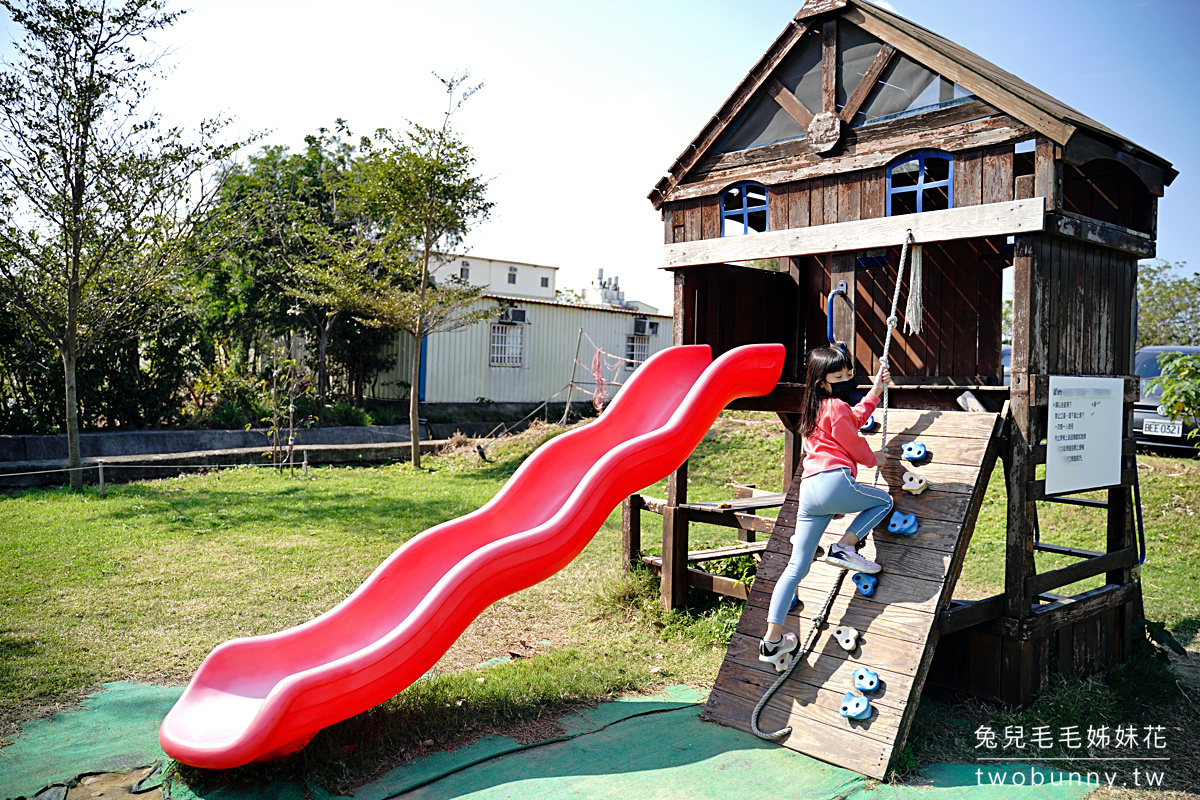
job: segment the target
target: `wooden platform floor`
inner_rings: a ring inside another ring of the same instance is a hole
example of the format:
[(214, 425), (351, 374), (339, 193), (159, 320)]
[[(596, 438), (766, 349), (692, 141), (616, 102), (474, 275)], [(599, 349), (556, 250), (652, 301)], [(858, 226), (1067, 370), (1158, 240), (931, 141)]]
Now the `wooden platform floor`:
[[(878, 485), (886, 485), (899, 511), (918, 514), (919, 532), (908, 537), (877, 531), (868, 536), (861, 552), (884, 567), (874, 597), (861, 596), (847, 576), (811, 653), (776, 693), (759, 718), (763, 731), (793, 727), (783, 746), (875, 778), (882, 778), (904, 745), (937, 642), (937, 616), (949, 602), (997, 454), (1001, 417), (995, 413), (889, 410), (888, 459)], [(749, 732), (751, 711), (778, 676), (773, 667), (757, 660), (757, 642), (764, 633), (770, 594), (789, 557), (795, 526), (799, 480), (791, 484), (704, 714), (707, 719)], [(797, 591), (801, 601), (789, 615), (786, 625), (803, 637), (840, 569), (819, 561), (815, 563)], [(867, 721), (848, 720), (837, 713), (844, 692), (852, 688), (851, 673), (861, 665), (879, 673), (880, 689), (866, 694), (876, 710)], [(851, 625), (860, 632), (859, 646), (848, 654), (831, 637), (838, 625)], [(906, 470), (924, 475), (932, 486), (917, 498), (899, 488)], [(915, 466), (899, 458), (903, 444), (914, 441), (925, 443), (931, 458)], [(838, 539), (851, 519), (834, 520), (820, 542), (823, 549)], [(875, 469), (860, 468), (859, 481), (873, 484)], [(879, 433), (867, 437), (874, 450), (882, 444)]]

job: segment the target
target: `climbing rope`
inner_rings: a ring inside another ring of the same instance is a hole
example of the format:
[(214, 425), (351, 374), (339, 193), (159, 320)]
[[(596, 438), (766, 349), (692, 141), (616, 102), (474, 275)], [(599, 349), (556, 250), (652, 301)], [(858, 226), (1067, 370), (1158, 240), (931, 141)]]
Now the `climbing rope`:
[(825, 622), (834, 599), (839, 591), (847, 570), (840, 567), (837, 576), (820, 609), (813, 619), (803, 644), (796, 652), (791, 663), (787, 669), (764, 694), (756, 706), (751, 717), (752, 732), (760, 738), (770, 741), (776, 741), (788, 735), (792, 730), (790, 726), (773, 732), (765, 732), (760, 729), (758, 723), (761, 712), (775, 692), (786, 680), (799, 663), (808, 655), (816, 641), (816, 634)]
[[(897, 314), (899, 301), (910, 244), (914, 242), (912, 231), (908, 228), (905, 238), (898, 267), (898, 273), (891, 306), (890, 314), (887, 320), (888, 330), (880, 360), (881, 369), (886, 368), (890, 369), (889, 355), (893, 332), (899, 325)], [(889, 388), (885, 381), (882, 403), (881, 443), (886, 444), (889, 401)], [(881, 465), (877, 465), (876, 470), (875, 481), (878, 482), (881, 472)]]

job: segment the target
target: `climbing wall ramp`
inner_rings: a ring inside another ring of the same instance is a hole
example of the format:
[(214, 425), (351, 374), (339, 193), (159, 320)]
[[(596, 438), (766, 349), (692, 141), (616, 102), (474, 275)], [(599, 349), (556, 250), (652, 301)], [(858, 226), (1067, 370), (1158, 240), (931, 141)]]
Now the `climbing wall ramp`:
[[(883, 777), (903, 747), (934, 652), (938, 632), (937, 617), (950, 600), (997, 454), (1001, 416), (988, 413), (890, 410), (886, 448), (889, 456), (878, 483), (887, 487), (899, 512), (917, 514), (920, 529), (911, 536), (886, 533), (886, 523), (868, 537), (860, 552), (883, 565), (873, 597), (862, 596), (847, 575), (811, 653), (778, 690), (760, 715), (759, 729), (772, 732), (791, 725), (792, 732), (779, 742), (786, 747), (878, 779)], [(704, 711), (704, 718), (750, 732), (752, 710), (780, 673), (757, 658), (757, 643), (765, 631), (770, 594), (790, 555), (800, 481), (791, 484), (737, 628)], [(817, 560), (798, 590), (799, 603), (788, 616), (787, 629), (799, 631), (801, 641), (841, 569)], [(857, 721), (839, 715), (843, 694), (852, 688), (851, 673), (861, 666), (879, 673), (880, 688), (864, 694), (875, 708), (869, 719)], [(832, 637), (837, 626), (851, 626), (860, 633), (857, 647), (848, 653)], [(899, 458), (904, 444), (924, 443), (929, 456), (915, 465)], [(823, 537), (818, 556), (842, 535), (851, 519), (834, 520)], [(917, 497), (901, 489), (907, 472), (925, 477), (931, 486)], [(859, 481), (872, 483), (876, 470), (862, 468)], [(875, 450), (882, 445), (880, 434), (866, 436)]]

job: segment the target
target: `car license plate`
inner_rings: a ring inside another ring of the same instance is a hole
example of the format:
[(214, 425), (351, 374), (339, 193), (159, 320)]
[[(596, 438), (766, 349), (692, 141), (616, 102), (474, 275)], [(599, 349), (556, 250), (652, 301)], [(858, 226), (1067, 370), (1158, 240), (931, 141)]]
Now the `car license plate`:
[(1143, 425), (1143, 433), (1147, 435), (1152, 435), (1178, 437), (1182, 437), (1182, 421), (1152, 421), (1146, 420)]

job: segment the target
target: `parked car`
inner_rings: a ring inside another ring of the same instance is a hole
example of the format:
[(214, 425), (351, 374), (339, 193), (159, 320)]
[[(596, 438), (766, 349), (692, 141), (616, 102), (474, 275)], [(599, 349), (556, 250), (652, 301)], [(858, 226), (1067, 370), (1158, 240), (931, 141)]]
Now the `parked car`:
[(1011, 351), (1012, 349), (1010, 345), (1002, 345), (1001, 350), (1001, 361), (1003, 374), (1002, 385), (1007, 386), (1011, 384)]
[(1141, 396), (1134, 408), (1134, 435), (1139, 444), (1185, 452), (1190, 455), (1198, 452), (1200, 441), (1189, 436), (1197, 430), (1197, 421), (1194, 417), (1173, 421), (1163, 414), (1161, 406), (1161, 390), (1149, 385), (1152, 379), (1161, 375), (1158, 359), (1162, 354), (1171, 353), (1200, 354), (1200, 346), (1153, 346), (1139, 349), (1135, 356), (1134, 372), (1141, 378)]

